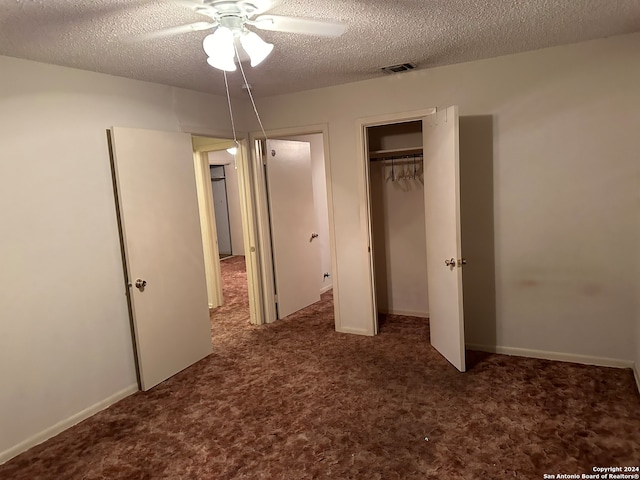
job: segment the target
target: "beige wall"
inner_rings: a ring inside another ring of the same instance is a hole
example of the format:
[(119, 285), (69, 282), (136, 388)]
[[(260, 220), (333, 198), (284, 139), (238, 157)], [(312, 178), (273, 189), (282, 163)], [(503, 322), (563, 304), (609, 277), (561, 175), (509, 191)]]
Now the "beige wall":
[(363, 196), (359, 188), (359, 147), (355, 120), (362, 117), (457, 104), (462, 116), (491, 116), (493, 121), (493, 181), (495, 237), (496, 319), (482, 319), (493, 324), (492, 339), (482, 335), (483, 328), (468, 328), (467, 342), (535, 351), (562, 352), (578, 358), (632, 361), (635, 355), (633, 338), (636, 319), (635, 286), (640, 273), (636, 253), (640, 244), (637, 195), (639, 170), (637, 132), (640, 121), (640, 56), (640, 33), (486, 60), (414, 72), (335, 87), (263, 99), (258, 104), (264, 124), (270, 129), (328, 122), (341, 316), (344, 329), (367, 331), (372, 323), (368, 313), (366, 234), (359, 207)]
[(0, 56), (0, 226), (0, 386), (0, 462), (137, 389), (113, 195), (106, 132), (110, 126), (135, 127), (230, 136), (227, 117), (215, 112), (227, 108), (225, 99), (168, 87)]

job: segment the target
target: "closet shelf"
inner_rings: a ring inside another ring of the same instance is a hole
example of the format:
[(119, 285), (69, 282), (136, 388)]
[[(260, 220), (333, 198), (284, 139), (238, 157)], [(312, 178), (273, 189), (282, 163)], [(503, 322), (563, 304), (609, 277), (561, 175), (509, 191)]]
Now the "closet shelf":
[(408, 148), (403, 148), (384, 150), (369, 151), (369, 156), (371, 160), (378, 159), (382, 159), (394, 157), (404, 156), (419, 155), (423, 153), (422, 147), (406, 147)]

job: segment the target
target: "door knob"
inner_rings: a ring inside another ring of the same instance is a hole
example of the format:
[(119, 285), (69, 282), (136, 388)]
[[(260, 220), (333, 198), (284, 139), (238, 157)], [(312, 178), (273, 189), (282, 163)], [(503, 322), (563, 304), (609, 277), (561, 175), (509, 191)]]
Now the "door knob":
[(141, 290), (145, 288), (147, 284), (146, 280), (141, 279), (137, 278), (135, 282), (135, 286)]
[(310, 242), (312, 242), (314, 238), (318, 238), (319, 236), (320, 235), (316, 233), (312, 233), (311, 235)]
[(456, 260), (453, 258), (449, 259), (446, 259), (445, 261), (445, 265), (451, 267), (455, 267), (456, 265)]

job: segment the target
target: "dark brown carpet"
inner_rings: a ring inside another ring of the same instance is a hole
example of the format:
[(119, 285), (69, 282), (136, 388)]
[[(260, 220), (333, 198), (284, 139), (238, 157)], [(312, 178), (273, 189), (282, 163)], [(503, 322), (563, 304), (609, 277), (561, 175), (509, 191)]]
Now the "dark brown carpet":
[(212, 314), (214, 354), (147, 393), (139, 392), (0, 467), (1, 479), (356, 479), (542, 479), (544, 473), (583, 474), (598, 466), (638, 465), (640, 461), (640, 402), (631, 371), (487, 354), (472, 354), (473, 369), (461, 375), (429, 346), (427, 320), (408, 317), (386, 317), (378, 337), (345, 336), (334, 331), (331, 294), (325, 294), (319, 303), (287, 319), (260, 328), (248, 324), (243, 257), (223, 261), (228, 302)]

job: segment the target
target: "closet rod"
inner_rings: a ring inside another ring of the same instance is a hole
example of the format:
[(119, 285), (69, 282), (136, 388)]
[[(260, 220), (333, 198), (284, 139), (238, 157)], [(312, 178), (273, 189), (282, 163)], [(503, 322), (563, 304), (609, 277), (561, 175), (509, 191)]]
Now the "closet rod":
[(408, 161), (423, 161), (423, 154), (414, 154), (412, 155), (402, 155), (394, 156), (380, 157), (370, 158), (370, 162), (385, 161), (395, 161), (399, 160)]

